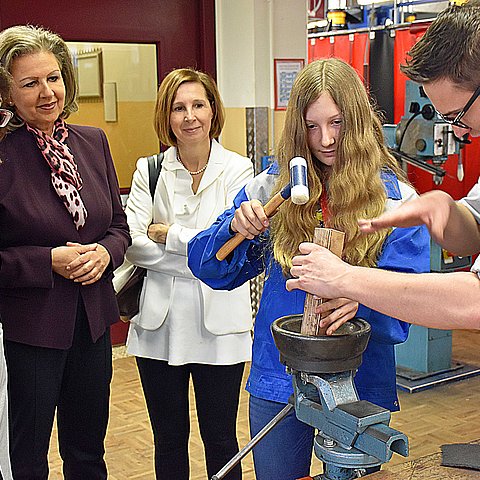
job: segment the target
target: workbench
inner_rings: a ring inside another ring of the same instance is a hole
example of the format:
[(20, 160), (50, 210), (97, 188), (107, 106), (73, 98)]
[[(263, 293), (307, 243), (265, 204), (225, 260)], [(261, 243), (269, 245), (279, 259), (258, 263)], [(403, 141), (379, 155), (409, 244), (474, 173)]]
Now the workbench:
[[(427, 456), (421, 457), (415, 460), (392, 466), (387, 464), (383, 466), (381, 471), (362, 477), (368, 480), (449, 480), (480, 480), (480, 471), (471, 469), (446, 467), (441, 466), (442, 454), (439, 452)], [(478, 440), (472, 443), (480, 443), (480, 440)]]

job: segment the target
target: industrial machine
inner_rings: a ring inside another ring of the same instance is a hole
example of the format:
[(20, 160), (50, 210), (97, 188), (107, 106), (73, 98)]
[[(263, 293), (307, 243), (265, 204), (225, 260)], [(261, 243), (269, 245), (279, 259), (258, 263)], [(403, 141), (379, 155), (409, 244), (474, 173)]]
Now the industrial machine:
[(290, 403), (245, 446), (212, 480), (220, 480), (272, 429), (293, 409), (299, 420), (317, 429), (314, 445), (315, 454), (324, 463), (324, 472), (315, 480), (350, 480), (363, 476), (368, 468), (377, 466), (389, 461), (394, 452), (408, 457), (408, 440), (406, 435), (389, 427), (391, 412), (370, 402), (359, 400), (353, 381), (355, 373), (360, 364), (370, 336), (370, 325), (358, 317), (344, 324), (332, 336), (315, 336), (301, 334), (302, 314), (280, 318), (273, 323), (271, 330), (282, 361), (292, 376), (294, 393)]
[[(395, 346), (397, 367), (397, 387), (410, 393), (416, 392), (452, 381), (463, 379), (480, 374), (480, 367), (457, 362), (452, 359), (452, 331), (411, 325), (407, 341)], [(471, 257), (458, 257), (446, 251), (432, 241), (430, 265), (431, 271), (441, 273), (461, 270), (467, 268), (471, 265)]]
[[(460, 153), (459, 143), (455, 139), (451, 126), (440, 118), (420, 85), (412, 81), (406, 81), (406, 89), (405, 112), (409, 113), (402, 117), (397, 125), (385, 124), (384, 129), (385, 137), (392, 154), (401, 162), (407, 163), (433, 174), (435, 185), (440, 185), (446, 172), (442, 167), (449, 155)], [(457, 174), (463, 178), (463, 166), (459, 166)]]

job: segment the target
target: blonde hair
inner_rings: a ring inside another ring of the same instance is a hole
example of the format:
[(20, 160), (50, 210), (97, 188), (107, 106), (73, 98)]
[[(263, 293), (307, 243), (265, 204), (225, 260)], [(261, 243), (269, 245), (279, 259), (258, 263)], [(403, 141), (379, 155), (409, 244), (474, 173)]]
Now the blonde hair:
[[(404, 181), (404, 175), (385, 146), (381, 122), (371, 105), (366, 91), (354, 69), (340, 59), (330, 58), (309, 63), (300, 73), (294, 83), (287, 108), (285, 124), (278, 147), (277, 156), (280, 171), (274, 194), (289, 182), (289, 160), (295, 156), (302, 156), (307, 160), (310, 200), (304, 205), (297, 205), (287, 201), (272, 220), (271, 235), (274, 256), (284, 271), (290, 270), (292, 257), (297, 254), (299, 244), (304, 241), (312, 241), (314, 230), (318, 223), (316, 215), (322, 190), (328, 180), (328, 205), (330, 220), (327, 226), (345, 232), (344, 259), (352, 265), (375, 266), (388, 232), (384, 230), (368, 236), (360, 234), (357, 223), (358, 218), (371, 218), (379, 215), (385, 210), (386, 196), (384, 183), (381, 178), (381, 169), (392, 171)], [(320, 162), (313, 158), (308, 146), (305, 116), (307, 108), (325, 91), (329, 94), (341, 112), (343, 121), (336, 149), (336, 159), (327, 180)]]
[(4, 109), (3, 105), (5, 104), (8, 97), (10, 91), (11, 81), (11, 77), (9, 73), (2, 67), (0, 65), (0, 104)]
[[(11, 77), (7, 71), (2, 67), (0, 66), (0, 108), (7, 108), (4, 106), (7, 102), (6, 101), (9, 95), (11, 83)], [(0, 141), (3, 139), (7, 131), (7, 127), (2, 127), (4, 128), (0, 128)]]
[[(65, 101), (63, 110), (60, 117), (66, 119), (72, 113), (78, 111), (78, 106), (76, 101), (77, 93), (77, 87), (72, 56), (68, 47), (64, 40), (56, 34), (44, 28), (28, 25), (21, 25), (8, 28), (0, 32), (0, 63), (10, 74), (13, 62), (16, 58), (26, 55), (42, 52), (48, 52), (53, 54), (57, 60), (65, 87)], [(24, 121), (16, 114), (8, 125), (7, 129), (11, 131), (23, 125)]]
[(223, 128), (225, 117), (223, 104), (216, 84), (212, 77), (205, 73), (189, 68), (175, 69), (167, 75), (161, 83), (158, 91), (154, 117), (154, 128), (161, 143), (167, 146), (176, 146), (177, 140), (170, 126), (170, 115), (172, 110), (172, 106), (178, 89), (183, 83), (192, 82), (200, 83), (204, 88), (213, 113), (210, 131), (210, 138), (217, 138), (220, 134)]

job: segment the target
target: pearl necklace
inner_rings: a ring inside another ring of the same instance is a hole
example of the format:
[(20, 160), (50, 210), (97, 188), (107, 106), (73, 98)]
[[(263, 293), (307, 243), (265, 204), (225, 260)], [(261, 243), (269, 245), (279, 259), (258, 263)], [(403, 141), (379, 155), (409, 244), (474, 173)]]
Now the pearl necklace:
[(196, 171), (192, 171), (188, 170), (188, 169), (181, 159), (179, 155), (178, 149), (177, 148), (176, 157), (180, 164), (187, 170), (187, 171), (190, 175), (195, 176), (193, 175), (198, 175), (202, 173), (206, 170), (208, 163), (208, 159), (207, 162), (200, 170)]

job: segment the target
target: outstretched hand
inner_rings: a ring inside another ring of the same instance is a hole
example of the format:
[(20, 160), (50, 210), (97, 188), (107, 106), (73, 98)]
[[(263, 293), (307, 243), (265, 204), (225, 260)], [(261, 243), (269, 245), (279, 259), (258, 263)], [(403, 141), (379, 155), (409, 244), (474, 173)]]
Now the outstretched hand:
[(434, 240), (438, 243), (442, 244), (450, 215), (451, 207), (455, 202), (448, 194), (442, 191), (437, 190), (426, 193), (415, 199), (406, 202), (398, 208), (373, 219), (362, 219), (357, 222), (361, 232), (365, 234), (372, 233), (385, 228), (394, 227), (406, 227), (417, 226), (425, 224)]

